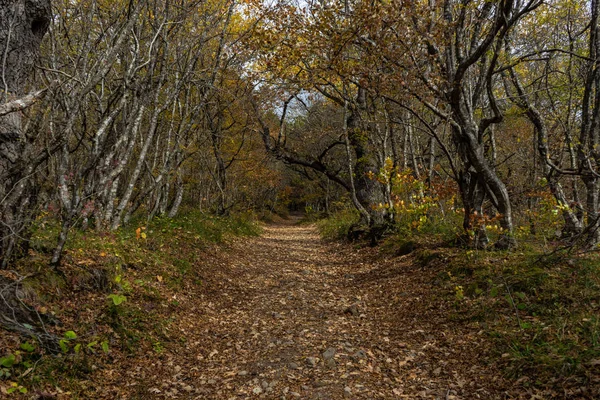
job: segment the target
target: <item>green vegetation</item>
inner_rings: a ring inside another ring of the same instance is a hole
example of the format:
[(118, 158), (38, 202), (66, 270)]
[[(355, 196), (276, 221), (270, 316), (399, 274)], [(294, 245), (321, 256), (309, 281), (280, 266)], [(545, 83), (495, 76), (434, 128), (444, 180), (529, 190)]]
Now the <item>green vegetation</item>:
[[(447, 318), (457, 324), (477, 324), (488, 338), (494, 351), (493, 358), (501, 367), (507, 378), (517, 380), (526, 387), (547, 387), (569, 381), (574, 385), (585, 385), (596, 374), (600, 359), (600, 255), (594, 252), (578, 254), (572, 249), (561, 250), (555, 246), (550, 252), (548, 242), (521, 229), (521, 247), (514, 252), (467, 249), (457, 246), (458, 232), (446, 229), (447, 224), (440, 224), (437, 232), (433, 223), (406, 225), (384, 239), (380, 247), (381, 254), (396, 256), (409, 255), (411, 263), (435, 272), (433, 301), (447, 304), (452, 311)], [(325, 239), (340, 238), (351, 222), (351, 213), (341, 213), (319, 223), (321, 233)]]
[[(569, 380), (583, 385), (592, 378), (600, 364), (600, 255), (596, 252), (583, 252), (558, 240), (561, 206), (546, 192), (536, 192), (536, 207), (515, 214), (517, 247), (514, 251), (499, 251), (488, 245), (485, 249), (476, 249), (467, 245), (470, 241), (459, 227), (462, 219), (462, 209), (457, 208), (451, 191), (439, 183), (428, 187), (408, 171), (396, 174), (392, 194), (396, 200), (394, 206), (396, 229), (389, 232), (381, 243), (380, 252), (388, 256), (408, 256), (411, 263), (429, 271), (435, 271), (434, 290), (431, 301), (445, 303), (441, 308), (453, 310), (447, 318), (457, 324), (477, 324), (489, 339), (495, 358), (507, 377), (522, 382), (525, 387), (548, 387)], [(349, 211), (340, 211), (317, 223), (322, 237), (328, 240), (346, 238), (349, 228), (358, 221), (358, 215), (348, 207)], [(487, 237), (494, 243), (503, 233), (495, 218), (473, 215), (477, 226), (484, 228)], [(468, 230), (467, 234), (473, 239), (477, 232)]]
[[(527, 377), (528, 383), (533, 386), (568, 377), (575, 377), (583, 381), (589, 379), (597, 366), (600, 355), (600, 322), (598, 318), (600, 305), (600, 264), (597, 254), (578, 257), (560, 253), (545, 257), (538, 252), (500, 254), (478, 251), (464, 251), (456, 254), (445, 269), (447, 273), (445, 283), (450, 302), (453, 294), (456, 302), (456, 317), (464, 320), (479, 321), (496, 345), (497, 352), (507, 374), (515, 378)], [(458, 296), (459, 291), (465, 295)]]
[[(0, 356), (0, 382), (4, 383), (8, 394), (26, 393), (53, 382), (61, 382), (62, 387), (69, 386), (66, 382), (83, 378), (93, 370), (92, 365), (105, 363), (122, 353), (126, 355), (148, 350), (158, 354), (175, 339), (169, 332), (172, 324), (177, 323), (168, 313), (181, 305), (177, 299), (184, 288), (186, 292), (202, 291), (206, 267), (203, 263), (212, 246), (223, 244), (231, 237), (259, 235), (261, 228), (250, 215), (233, 215), (229, 217), (218, 217), (191, 211), (174, 218), (156, 218), (147, 224), (135, 220), (128, 226), (109, 233), (77, 230), (69, 237), (62, 266), (54, 270), (47, 268), (48, 253), (46, 243), (52, 243), (58, 229), (51, 217), (38, 220), (29, 257), (20, 260), (16, 268), (26, 278), (21, 282), (28, 296), (36, 297), (36, 310), (44, 322), (60, 317), (62, 324), (45, 323), (44, 329), (59, 340), (53, 356), (34, 339), (21, 338), (19, 342), (0, 342), (5, 349)], [(26, 329), (41, 329), (24, 323)]]
[(321, 236), (327, 240), (338, 240), (347, 238), (348, 233), (351, 227), (357, 223), (359, 219), (359, 213), (354, 209), (350, 209), (348, 208), (334, 213), (331, 217), (319, 220), (317, 224)]

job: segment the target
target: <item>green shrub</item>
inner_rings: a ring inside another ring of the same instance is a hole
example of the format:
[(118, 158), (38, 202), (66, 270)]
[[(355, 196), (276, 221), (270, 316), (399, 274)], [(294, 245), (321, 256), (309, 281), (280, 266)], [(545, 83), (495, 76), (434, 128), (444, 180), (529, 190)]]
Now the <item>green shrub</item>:
[(320, 235), (325, 239), (330, 240), (338, 240), (347, 238), (348, 233), (351, 227), (358, 222), (359, 218), (358, 212), (352, 209), (345, 209), (347, 210), (342, 210), (335, 213), (328, 218), (320, 221), (317, 224)]

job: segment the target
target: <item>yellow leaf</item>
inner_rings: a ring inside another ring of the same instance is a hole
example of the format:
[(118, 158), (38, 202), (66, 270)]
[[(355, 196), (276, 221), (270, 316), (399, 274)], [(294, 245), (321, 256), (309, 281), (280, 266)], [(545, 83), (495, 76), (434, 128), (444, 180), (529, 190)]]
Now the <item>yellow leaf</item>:
[(145, 239), (147, 238), (147, 234), (144, 232), (142, 232), (141, 235), (142, 238)]
[(156, 276), (158, 282), (162, 282), (163, 281), (163, 277), (161, 276)]
[(105, 252), (101, 252), (100, 255), (100, 257), (105, 257), (106, 255), (106, 253)]

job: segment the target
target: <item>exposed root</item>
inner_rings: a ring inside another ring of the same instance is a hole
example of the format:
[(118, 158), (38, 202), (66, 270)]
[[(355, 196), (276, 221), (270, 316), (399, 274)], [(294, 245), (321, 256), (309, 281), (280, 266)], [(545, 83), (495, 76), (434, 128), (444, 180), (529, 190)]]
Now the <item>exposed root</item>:
[(16, 275), (16, 279), (12, 279), (5, 276), (0, 276), (0, 327), (13, 332), (17, 333), (22, 336), (35, 339), (48, 352), (54, 354), (60, 352), (59, 342), (60, 338), (46, 330), (46, 324), (51, 323), (56, 323), (56, 321), (44, 316), (24, 301), (24, 292), (22, 288), (22, 282), (28, 277)]

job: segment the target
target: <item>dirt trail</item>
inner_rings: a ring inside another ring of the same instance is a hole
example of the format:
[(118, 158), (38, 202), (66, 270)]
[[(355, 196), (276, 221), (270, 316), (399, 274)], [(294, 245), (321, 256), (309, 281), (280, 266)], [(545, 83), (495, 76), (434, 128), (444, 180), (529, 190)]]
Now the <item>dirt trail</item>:
[(484, 364), (480, 348), (486, 342), (477, 334), (479, 328), (447, 323), (444, 312), (428, 301), (435, 292), (430, 275), (399, 259), (384, 260), (370, 256), (371, 250), (357, 250), (348, 245), (323, 243), (313, 226), (296, 225), (292, 222), (267, 226), (262, 237), (238, 239), (230, 245), (226, 256), (217, 256), (218, 264), (213, 266), (214, 276), (207, 277), (207, 291), (194, 301), (179, 325), (180, 331), (187, 335), (187, 342), (179, 349), (171, 349), (157, 365), (156, 374), (144, 379), (142, 392), (161, 398), (239, 399), (246, 398), (291, 399), (371, 399), (418, 398), (445, 399), (500, 398), (500, 379)]

